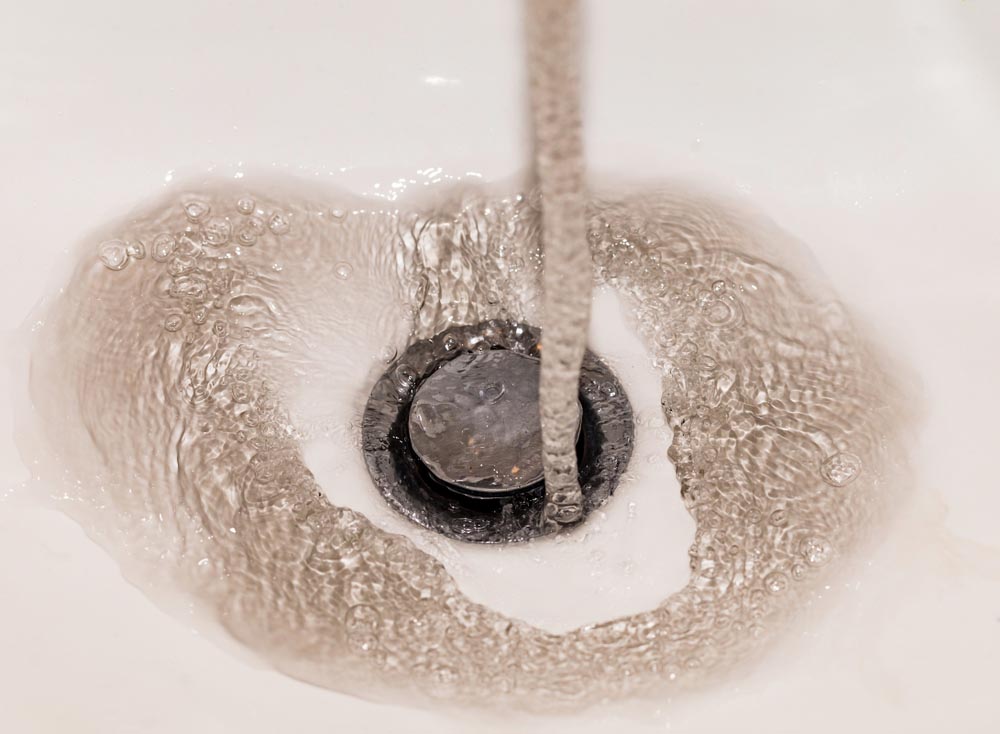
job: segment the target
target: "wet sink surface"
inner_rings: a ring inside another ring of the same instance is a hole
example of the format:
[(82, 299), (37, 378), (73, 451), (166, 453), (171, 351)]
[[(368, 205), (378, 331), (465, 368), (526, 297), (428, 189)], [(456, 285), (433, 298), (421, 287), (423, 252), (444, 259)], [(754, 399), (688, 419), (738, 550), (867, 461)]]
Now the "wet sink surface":
[[(946, 722), (971, 730), (997, 713), (986, 689), (996, 675), (995, 631), (999, 600), (993, 521), (998, 500), (986, 491), (992, 470), (989, 419), (1000, 408), (989, 375), (996, 348), (987, 341), (999, 309), (985, 284), (999, 272), (986, 205), (998, 195), (996, 57), (985, 41), (998, 22), (981, 3), (932, 2), (821, 13), (774, 1), (725, 23), (695, 4), (672, 9), (644, 3), (591, 8), (587, 151), (594, 169), (630, 177), (697, 174), (745, 195), (809, 245), (845, 300), (859, 308), (894, 352), (917, 369), (927, 397), (927, 418), (914, 459), (919, 499), (902, 531), (872, 556), (872, 568), (831, 604), (831, 611), (755, 673), (720, 690), (624, 718), (638, 729), (724, 730), (737, 720), (748, 729), (840, 731), (862, 713), (871, 724), (926, 727)], [(389, 205), (398, 176), (430, 181), (472, 173), (491, 180), (511, 176), (526, 158), (517, 18), (506, 3), (490, 3), (473, 10), (459, 3), (320, 9), (302, 2), (276, 16), (241, 12), (226, 4), (173, 5), (157, 15), (122, 2), (54, 9), (42, 3), (15, 10), (2, 53), (7, 67), (26, 70), (0, 82), (12, 113), (0, 149), (9, 171), (2, 184), (9, 265), (0, 275), (3, 329), (19, 326), (37, 299), (67, 275), (66, 251), (85, 232), (159, 189), (166, 179), (272, 168), (338, 182)], [(61, 514), (21, 504), (15, 495), (0, 504), (1, 575), (10, 590), (2, 641), (9, 663), (3, 681), (13, 705), (4, 710), (12, 730), (172, 731), (197, 716), (206, 731), (260, 731), (291, 725), (309, 731), (317, 720), (419, 731), (462, 730), (467, 724), (428, 712), (387, 708), (298, 684), (195, 635), (124, 581), (112, 561)], [(11, 440), (0, 440), (0, 474), (6, 487), (26, 477)], [(552, 731), (604, 730), (612, 713), (537, 725)], [(902, 594), (888, 576), (926, 579)], [(11, 397), (0, 395), (0, 420), (9, 421)], [(261, 53), (277, 44), (289, 53)]]

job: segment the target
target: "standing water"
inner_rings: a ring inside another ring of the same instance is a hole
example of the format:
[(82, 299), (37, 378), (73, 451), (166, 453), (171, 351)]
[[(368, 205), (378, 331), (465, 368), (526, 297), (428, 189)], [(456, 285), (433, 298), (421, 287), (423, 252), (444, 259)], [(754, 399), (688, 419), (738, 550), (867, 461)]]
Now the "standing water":
[[(417, 702), (428, 696), (474, 705), (515, 705), (544, 710), (663, 691), (710, 681), (771, 641), (841, 559), (868, 536), (894, 498), (902, 402), (882, 358), (808, 264), (807, 255), (787, 233), (728, 202), (677, 186), (608, 194), (591, 199), (586, 208), (587, 237), (598, 280), (618, 290), (634, 315), (635, 328), (662, 377), (662, 410), (673, 434), (668, 454), (680, 481), (683, 502), (697, 524), (687, 584), (647, 611), (555, 634), (470, 601), (436, 558), (337, 502), (341, 487), (319, 487), (303, 458), (302, 444), (325, 429), (302, 419), (311, 400), (340, 400), (361, 410), (371, 384), (390, 365), (404, 382), (407, 365), (394, 361), (408, 341), (437, 334), (452, 324), (498, 319), (538, 323), (541, 288), (539, 196), (534, 191), (506, 194), (466, 187), (389, 211), (339, 193), (272, 184), (253, 189), (227, 184), (172, 192), (82, 242), (77, 269), (33, 336), (31, 394), (46, 452), (35, 456), (67, 478), (61, 504), (136, 573), (155, 575), (199, 602), (235, 637), (288, 674), (334, 689)], [(356, 424), (336, 437), (356, 449), (361, 429)]]

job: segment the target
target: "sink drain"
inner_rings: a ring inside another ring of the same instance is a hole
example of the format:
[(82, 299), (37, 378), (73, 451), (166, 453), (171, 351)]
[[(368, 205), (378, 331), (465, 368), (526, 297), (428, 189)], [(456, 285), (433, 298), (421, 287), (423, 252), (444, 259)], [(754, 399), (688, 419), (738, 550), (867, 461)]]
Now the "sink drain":
[[(452, 327), (428, 339), (412, 344), (376, 382), (365, 409), (361, 443), (371, 477), (388, 503), (413, 522), (452, 538), (472, 542), (495, 543), (523, 541), (554, 530), (541, 524), (544, 489), (537, 396), (540, 361), (540, 331), (527, 324), (488, 320), (477, 325)], [(589, 350), (583, 360), (580, 382), (580, 421), (577, 445), (579, 479), (584, 498), (582, 520), (611, 496), (631, 456), (634, 432), (632, 409), (618, 378)]]

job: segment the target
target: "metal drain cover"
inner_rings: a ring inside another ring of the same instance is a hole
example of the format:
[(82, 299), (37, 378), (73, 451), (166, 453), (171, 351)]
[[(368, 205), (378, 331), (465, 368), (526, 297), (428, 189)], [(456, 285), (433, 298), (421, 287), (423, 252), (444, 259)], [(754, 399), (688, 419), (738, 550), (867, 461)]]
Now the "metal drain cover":
[[(392, 507), (419, 525), (459, 540), (492, 543), (523, 541), (552, 531), (541, 524), (544, 493), (537, 401), (540, 331), (526, 324), (488, 320), (477, 325), (452, 327), (429, 339), (413, 343), (383, 374), (372, 390), (363, 418), (362, 445), (367, 467), (377, 487)], [(631, 455), (634, 433), (632, 409), (619, 381), (593, 353), (585, 353), (580, 382), (581, 419), (577, 449), (580, 482), (584, 497), (583, 519), (612, 494)]]
[[(542, 440), (538, 401), (540, 362), (536, 357), (506, 349), (494, 349), (489, 351), (464, 353), (443, 364), (417, 388), (409, 413), (409, 437), (415, 453), (439, 481), (475, 496), (498, 496), (531, 487), (543, 480)], [(582, 409), (578, 406), (578, 428)]]

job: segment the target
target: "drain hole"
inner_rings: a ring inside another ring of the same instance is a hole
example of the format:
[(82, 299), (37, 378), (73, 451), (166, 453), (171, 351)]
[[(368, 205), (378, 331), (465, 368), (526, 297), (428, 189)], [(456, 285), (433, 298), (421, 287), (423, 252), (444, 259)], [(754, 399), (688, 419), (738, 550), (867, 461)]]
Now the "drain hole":
[[(470, 542), (499, 543), (522, 541), (553, 531), (541, 525), (544, 496), (537, 400), (540, 331), (530, 325), (501, 321), (487, 321), (476, 325), (451, 327), (429, 339), (414, 343), (388, 368), (373, 387), (363, 418), (362, 445), (368, 470), (380, 492), (392, 507), (415, 523), (449, 537)], [(580, 379), (580, 421), (577, 445), (579, 480), (585, 497), (581, 522), (613, 493), (632, 453), (634, 430), (632, 409), (618, 378), (590, 351), (585, 354)]]

